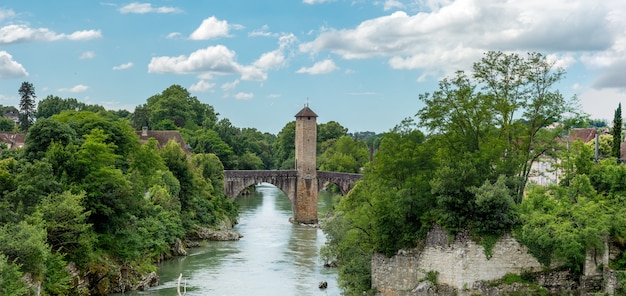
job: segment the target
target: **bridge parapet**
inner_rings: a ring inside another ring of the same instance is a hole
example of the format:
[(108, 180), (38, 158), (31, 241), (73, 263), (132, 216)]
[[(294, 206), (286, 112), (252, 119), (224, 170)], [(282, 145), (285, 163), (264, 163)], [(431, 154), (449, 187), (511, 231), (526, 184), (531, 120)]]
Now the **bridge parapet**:
[(229, 198), (234, 199), (246, 188), (252, 185), (263, 182), (272, 184), (279, 188), (293, 201), (295, 196), (296, 189), (297, 173), (295, 170), (224, 170), (224, 192)]
[(322, 189), (330, 183), (338, 185), (341, 191), (344, 196), (353, 188), (356, 182), (362, 178), (362, 174), (336, 172), (318, 171), (317, 174), (318, 184), (318, 188)]

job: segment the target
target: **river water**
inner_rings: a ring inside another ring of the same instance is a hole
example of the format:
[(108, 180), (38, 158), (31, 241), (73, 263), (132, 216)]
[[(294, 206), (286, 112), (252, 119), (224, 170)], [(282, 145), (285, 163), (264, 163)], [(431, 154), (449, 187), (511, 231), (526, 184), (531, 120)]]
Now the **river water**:
[[(336, 270), (324, 268), (318, 252), (325, 241), (325, 236), (320, 229), (292, 224), (288, 220), (292, 215), (290, 201), (281, 190), (268, 184), (261, 184), (252, 195), (237, 197), (236, 202), (240, 209), (239, 222), (235, 229), (243, 235), (242, 240), (229, 242), (211, 242), (205, 247), (191, 249), (188, 256), (175, 258), (162, 263), (159, 268), (160, 285), (143, 292), (136, 292), (132, 295), (162, 295), (175, 296), (178, 277), (181, 273), (187, 288), (187, 295), (287, 295), (340, 295), (342, 291), (338, 288)], [(332, 206), (332, 197), (322, 193), (319, 198), (319, 208), (320, 216)], [(319, 281), (327, 281), (328, 289), (318, 289)]]

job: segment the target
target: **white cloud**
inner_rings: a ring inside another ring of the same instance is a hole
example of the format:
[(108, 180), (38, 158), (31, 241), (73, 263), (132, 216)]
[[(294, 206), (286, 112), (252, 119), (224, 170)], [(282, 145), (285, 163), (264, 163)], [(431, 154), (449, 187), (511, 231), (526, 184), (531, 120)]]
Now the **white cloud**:
[(6, 19), (14, 18), (16, 15), (16, 13), (11, 9), (4, 9), (0, 8), (0, 21), (2, 21)]
[(601, 119), (612, 120), (614, 116), (614, 112), (620, 102), (624, 106), (626, 106), (626, 93), (622, 90), (612, 88), (614, 89), (604, 89), (600, 90), (594, 89), (589, 89), (581, 93), (578, 97), (583, 111), (589, 114), (591, 119)]
[[(452, 70), (468, 68), (488, 50), (514, 51), (522, 54), (535, 51), (558, 56), (557, 65), (568, 67), (579, 60), (588, 65), (603, 63), (614, 64), (626, 55), (626, 6), (619, 0), (600, 1), (572, 0), (527, 0), (523, 1), (505, 0), (500, 1), (484, 0), (428, 0), (420, 2), (421, 11), (410, 14), (404, 11), (396, 11), (387, 15), (366, 20), (354, 27), (345, 29), (323, 28), (314, 40), (300, 44), (299, 48), (301, 52), (316, 54), (326, 51), (347, 59), (366, 59), (380, 57), (389, 59), (389, 65), (395, 69), (418, 69), (434, 73), (448, 72)], [(401, 4), (398, 0), (385, 0), (386, 7), (395, 7)]]
[(209, 77), (214, 74), (224, 75), (233, 74), (240, 74), (242, 80), (265, 80), (268, 75), (256, 66), (246, 66), (238, 64), (235, 60), (235, 52), (222, 45), (216, 45), (195, 51), (188, 56), (182, 55), (170, 57), (170, 56), (153, 57), (148, 66), (148, 73), (155, 73), (190, 74), (197, 73), (204, 77)]
[(96, 56), (94, 52), (92, 51), (86, 51), (81, 54), (79, 58), (82, 59), (92, 59)]
[(626, 90), (626, 56), (624, 59), (617, 61), (612, 62), (612, 64), (608, 66), (603, 68), (603, 70), (593, 83), (593, 87), (598, 89), (609, 88), (621, 88)]
[(61, 34), (62, 37), (71, 40), (75, 41), (86, 40), (97, 39), (102, 37), (100, 30), (84, 30), (82, 31), (78, 31), (74, 32), (69, 35), (67, 35)]
[(265, 72), (261, 69), (254, 66), (245, 66), (241, 68), (241, 79), (244, 80), (262, 81), (267, 79), (267, 73)]
[(384, 10), (386, 11), (394, 9), (404, 8), (405, 6), (403, 3), (397, 0), (386, 0), (384, 4)]
[(89, 87), (81, 84), (79, 84), (75, 86), (70, 88), (62, 88), (57, 91), (64, 92), (78, 93), (86, 91)]
[(207, 72), (226, 74), (233, 74), (240, 73), (241, 66), (235, 62), (235, 52), (222, 45), (210, 46), (204, 49), (200, 49), (192, 53), (188, 56), (182, 55), (172, 57), (168, 56), (153, 57), (148, 67), (149, 73), (170, 73), (183, 74)]
[(168, 39), (174, 39), (179, 38), (183, 35), (179, 32), (171, 32), (173, 33), (169, 33), (166, 37)]
[(546, 55), (546, 60), (550, 63), (554, 63), (554, 67), (565, 69), (569, 68), (571, 66), (576, 63), (576, 59), (570, 54), (561, 55), (555, 54), (550, 54)]
[(150, 13), (178, 13), (183, 11), (179, 8), (173, 7), (168, 7), (164, 6), (160, 7), (152, 7), (152, 3), (144, 3), (134, 2), (124, 6), (119, 9), (120, 13), (126, 14), (127, 13), (143, 14)]
[(287, 34), (279, 37), (279, 48), (275, 50), (268, 52), (262, 54), (253, 64), (256, 67), (262, 69), (273, 69), (278, 68), (285, 65), (288, 59), (287, 55), (291, 53), (291, 47), (298, 39), (292, 34)]
[(9, 78), (14, 78), (27, 77), (29, 74), (21, 64), (13, 60), (12, 55), (5, 51), (0, 51), (0, 79)]
[(248, 100), (253, 98), (255, 96), (251, 93), (238, 92), (234, 97), (238, 100)]
[(272, 36), (272, 33), (269, 32), (269, 26), (267, 25), (263, 25), (262, 27), (253, 31), (248, 34), (249, 37), (259, 37), (257, 36), (267, 37)]
[(201, 80), (196, 83), (191, 85), (190, 90), (192, 91), (201, 92), (205, 92), (214, 88), (215, 84), (216, 83), (210, 83), (204, 80)]
[(330, 58), (320, 62), (315, 63), (313, 66), (308, 68), (304, 67), (296, 71), (296, 73), (305, 73), (313, 75), (324, 74), (330, 73), (338, 69), (339, 69)]
[(98, 30), (90, 30), (76, 31), (68, 35), (66, 34), (59, 34), (46, 28), (31, 28), (23, 24), (16, 25), (12, 24), (0, 28), (0, 44), (6, 44), (29, 41), (55, 41), (65, 39), (74, 41), (83, 40), (87, 40), (101, 38), (103, 34)]
[(128, 69), (132, 67), (133, 67), (134, 64), (131, 62), (129, 62), (127, 63), (116, 66), (115, 66), (111, 69), (116, 70), (123, 70)]
[(222, 90), (226, 91), (230, 90), (235, 89), (237, 85), (238, 85), (240, 81), (239, 80), (235, 80), (235, 81), (229, 83), (225, 83), (221, 85)]
[(204, 19), (200, 25), (189, 37), (189, 39), (194, 40), (206, 40), (219, 37), (229, 37), (229, 29), (240, 29), (244, 28), (240, 25), (229, 25), (226, 20), (218, 20), (216, 17), (212, 16), (211, 17)]
[(277, 68), (285, 64), (285, 57), (282, 51), (278, 50), (276, 50), (269, 52), (265, 53), (258, 59), (254, 63), (254, 65), (260, 68), (265, 69)]

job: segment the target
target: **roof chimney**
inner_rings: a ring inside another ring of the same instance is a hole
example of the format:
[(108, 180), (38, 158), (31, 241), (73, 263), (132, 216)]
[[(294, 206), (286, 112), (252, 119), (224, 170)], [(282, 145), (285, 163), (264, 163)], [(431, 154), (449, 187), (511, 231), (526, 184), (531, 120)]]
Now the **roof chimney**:
[(147, 137), (148, 135), (148, 128), (147, 126), (143, 126), (142, 129), (142, 137)]

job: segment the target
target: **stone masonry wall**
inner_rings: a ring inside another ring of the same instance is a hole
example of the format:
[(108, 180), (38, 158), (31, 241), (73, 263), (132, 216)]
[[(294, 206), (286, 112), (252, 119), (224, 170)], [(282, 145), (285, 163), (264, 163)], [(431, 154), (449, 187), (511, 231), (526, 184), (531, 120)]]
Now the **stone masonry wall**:
[(451, 243), (447, 244), (447, 235), (442, 228), (436, 226), (430, 231), (424, 250), (417, 252), (401, 252), (392, 258), (388, 258), (384, 255), (376, 254), (372, 256), (372, 287), (378, 289), (380, 295), (402, 295), (402, 291), (410, 291), (418, 285), (420, 279), (424, 278), (429, 271), (438, 271), (438, 283), (449, 285), (460, 290), (473, 288), (474, 282), (482, 280), (492, 280), (501, 278), (508, 273), (520, 273), (526, 271), (532, 272), (541, 270), (541, 265), (532, 255), (528, 254), (526, 247), (518, 243), (514, 238), (507, 236), (500, 239), (493, 248), (493, 258), (487, 259), (483, 247), (470, 240), (466, 234), (461, 234)]

